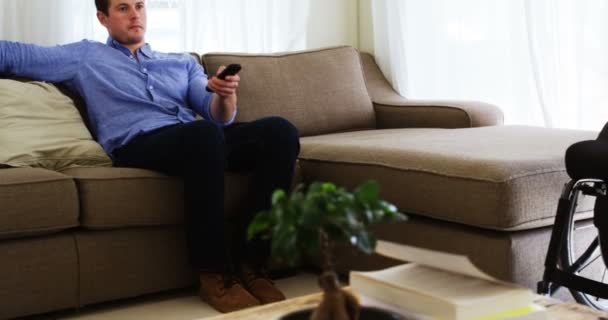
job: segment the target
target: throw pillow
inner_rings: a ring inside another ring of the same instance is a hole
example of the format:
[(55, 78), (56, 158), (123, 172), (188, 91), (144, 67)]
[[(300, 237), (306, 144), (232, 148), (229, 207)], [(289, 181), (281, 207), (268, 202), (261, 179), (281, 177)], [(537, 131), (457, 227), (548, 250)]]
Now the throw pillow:
[(43, 82), (23, 82), (5, 79), (0, 79), (0, 168), (2, 164), (14, 167), (40, 167), (58, 171), (64, 169), (72, 167), (111, 166), (111, 160), (97, 142), (93, 140), (72, 100), (60, 92), (54, 85)]

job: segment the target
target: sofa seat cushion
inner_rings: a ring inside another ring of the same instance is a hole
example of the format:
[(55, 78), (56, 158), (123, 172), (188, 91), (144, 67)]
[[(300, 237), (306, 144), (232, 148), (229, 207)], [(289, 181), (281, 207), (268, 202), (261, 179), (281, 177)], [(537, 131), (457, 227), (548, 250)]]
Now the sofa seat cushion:
[(6, 239), (54, 232), (78, 226), (78, 196), (74, 181), (66, 175), (40, 168), (11, 168), (0, 170), (0, 239)]
[[(92, 229), (102, 229), (143, 226), (157, 226), (182, 224), (184, 220), (183, 184), (181, 178), (169, 176), (158, 172), (148, 170), (131, 168), (78, 168), (66, 169), (63, 173), (73, 177), (77, 184), (80, 197), (81, 215), (81, 226)], [(226, 192), (225, 205), (228, 216), (243, 208), (239, 205), (244, 203), (243, 199), (247, 193), (248, 176), (227, 173), (225, 187)]]
[(77, 184), (80, 199), (81, 213), (81, 225), (88, 228), (109, 228), (135, 226), (145, 226), (178, 224), (182, 222), (183, 203), (182, 198), (183, 191), (180, 179), (149, 170), (126, 168), (75, 168), (64, 170), (63, 173), (73, 177)]
[(595, 139), (595, 132), (516, 126), (496, 126), (464, 129), (394, 129), (361, 131), (303, 138), (300, 159), (303, 176), (307, 181), (328, 180), (352, 188), (364, 180), (372, 178), (378, 180), (382, 187), (383, 197), (397, 205), (402, 211), (485, 228), (501, 230), (527, 229), (552, 224), (558, 199), (564, 183), (568, 181), (564, 165), (564, 154), (568, 146), (580, 140)]

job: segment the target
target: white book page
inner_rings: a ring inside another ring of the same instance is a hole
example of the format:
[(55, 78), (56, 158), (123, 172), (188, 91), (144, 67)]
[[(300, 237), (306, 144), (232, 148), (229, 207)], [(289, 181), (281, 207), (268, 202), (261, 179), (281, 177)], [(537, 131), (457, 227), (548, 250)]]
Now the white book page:
[(520, 292), (519, 288), (506, 287), (499, 282), (491, 281), (453, 272), (447, 272), (435, 268), (414, 263), (409, 263), (377, 271), (362, 272), (361, 275), (375, 281), (381, 280), (389, 286), (393, 286), (397, 288), (410, 290), (428, 296), (441, 298), (443, 300), (458, 304), (463, 303), (468, 303), (489, 298), (493, 299), (498, 296), (509, 296), (514, 292)]
[(482, 279), (512, 286), (516, 285), (501, 281), (479, 270), (466, 256), (430, 250), (382, 240), (378, 240), (375, 251), (379, 254), (389, 257), (397, 259), (402, 261), (411, 262), (446, 271), (470, 276), (476, 278)]

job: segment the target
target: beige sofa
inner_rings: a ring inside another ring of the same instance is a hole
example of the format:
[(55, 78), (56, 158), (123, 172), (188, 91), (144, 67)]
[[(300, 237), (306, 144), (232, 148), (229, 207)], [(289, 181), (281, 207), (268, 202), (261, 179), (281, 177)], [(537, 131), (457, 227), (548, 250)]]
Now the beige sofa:
[[(563, 163), (565, 147), (577, 141), (595, 137), (590, 132), (507, 126), (502, 126), (503, 116), (498, 108), (484, 103), (457, 101), (412, 101), (397, 95), (384, 78), (370, 55), (360, 54), (351, 47), (336, 47), (312, 51), (273, 55), (208, 54), (202, 58), (209, 70), (234, 62), (242, 64), (238, 122), (278, 114), (290, 120), (300, 129), (302, 147), (295, 182), (324, 180), (351, 187), (371, 178), (380, 182), (383, 196), (412, 217), (408, 223), (382, 226), (375, 231), (387, 239), (419, 245), (434, 249), (469, 254), (478, 265), (491, 274), (532, 287), (541, 276), (542, 265), (561, 185), (567, 180)], [(57, 172), (34, 168), (0, 169), (0, 319), (82, 306), (192, 285), (195, 278), (187, 263), (182, 222), (182, 188), (179, 179), (147, 170), (120, 168), (78, 168)], [(247, 177), (228, 174), (226, 206), (231, 214), (238, 214), (247, 185)], [(377, 267), (385, 262), (342, 248), (338, 261), (340, 269)]]

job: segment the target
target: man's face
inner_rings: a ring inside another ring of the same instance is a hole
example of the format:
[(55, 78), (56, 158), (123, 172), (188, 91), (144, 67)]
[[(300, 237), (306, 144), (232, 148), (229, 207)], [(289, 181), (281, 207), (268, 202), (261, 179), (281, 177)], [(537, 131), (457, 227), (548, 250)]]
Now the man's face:
[(106, 27), (110, 36), (117, 41), (126, 46), (131, 45), (136, 45), (144, 43), (144, 38), (147, 25), (145, 2), (144, 0), (110, 0), (109, 3), (108, 15), (107, 16), (101, 11), (96, 12), (99, 22)]

